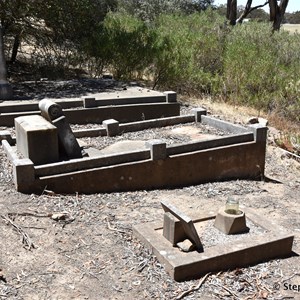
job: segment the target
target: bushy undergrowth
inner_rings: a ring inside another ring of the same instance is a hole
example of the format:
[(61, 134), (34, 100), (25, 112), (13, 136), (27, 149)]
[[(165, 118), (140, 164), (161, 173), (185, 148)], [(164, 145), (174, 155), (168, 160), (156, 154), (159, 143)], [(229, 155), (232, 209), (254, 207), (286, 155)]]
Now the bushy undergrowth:
[(220, 97), (231, 103), (248, 105), (267, 112), (274, 112), (293, 121), (300, 122), (300, 103), (299, 99), (300, 85), (300, 34), (290, 34), (284, 31), (273, 33), (268, 23), (248, 23), (230, 28), (223, 22), (226, 21), (211, 9), (201, 13), (189, 15), (160, 15), (153, 23), (145, 22), (135, 17), (121, 13), (110, 13), (106, 17), (100, 43), (95, 56), (102, 60), (108, 69), (113, 71), (115, 76), (123, 79), (150, 78), (154, 83), (154, 87), (172, 89), (182, 93), (197, 95), (209, 94), (215, 97)]
[(248, 105), (270, 112), (275, 112), (283, 116), (298, 122), (300, 121), (300, 102), (299, 98), (300, 78), (300, 51), (299, 47), (300, 35), (292, 35), (284, 31), (272, 34), (268, 24), (258, 23), (251, 23), (235, 27), (227, 37), (226, 46), (226, 50), (224, 53), (224, 67), (222, 77), (225, 89), (224, 93), (225, 97), (231, 101)]

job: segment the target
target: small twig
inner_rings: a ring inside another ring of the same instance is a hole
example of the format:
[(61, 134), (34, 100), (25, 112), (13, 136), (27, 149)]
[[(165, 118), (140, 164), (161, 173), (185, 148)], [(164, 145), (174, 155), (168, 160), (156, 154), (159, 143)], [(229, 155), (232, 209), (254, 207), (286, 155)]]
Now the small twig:
[(12, 221), (9, 217), (2, 215), (0, 216), (7, 222), (20, 234), (22, 238), (22, 242), (28, 250), (30, 250), (35, 247), (28, 234), (19, 226)]
[(174, 299), (178, 300), (182, 299), (186, 296), (192, 292), (196, 291), (200, 288), (211, 273), (207, 273), (199, 282), (198, 285), (195, 286), (190, 288), (189, 290), (185, 291)]
[(224, 286), (219, 284), (215, 284), (218, 286), (222, 288), (236, 298), (239, 299), (239, 297), (234, 293), (230, 290)]
[(35, 229), (42, 230), (47, 230), (47, 228), (43, 227), (28, 226), (23, 226), (23, 228)]
[(296, 273), (286, 279), (282, 280), (282, 282), (288, 281), (292, 279), (292, 278), (296, 276), (300, 276), (300, 273)]
[(110, 225), (109, 221), (107, 219), (107, 226), (109, 230), (114, 231), (125, 234), (128, 232), (125, 232), (125, 231), (114, 228)]
[(299, 162), (300, 162), (300, 156), (287, 150), (280, 148), (281, 151), (284, 152), (285, 155), (286, 153), (287, 157), (292, 158)]
[(51, 213), (47, 213), (43, 214), (28, 212), (8, 212), (10, 213), (6, 213), (10, 216), (26, 216), (43, 217), (52, 217), (53, 214)]

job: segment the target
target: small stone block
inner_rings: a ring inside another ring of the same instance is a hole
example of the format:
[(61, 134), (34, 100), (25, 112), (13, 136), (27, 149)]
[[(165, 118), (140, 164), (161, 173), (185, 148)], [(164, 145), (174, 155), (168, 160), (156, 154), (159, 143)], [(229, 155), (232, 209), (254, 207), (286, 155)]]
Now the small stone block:
[(163, 232), (163, 236), (174, 246), (179, 242), (180, 242), (187, 238), (183, 227), (180, 221), (172, 214), (168, 212), (167, 211), (164, 215)]
[(34, 164), (43, 164), (55, 162), (59, 161), (58, 139), (56, 127), (49, 122), (41, 116), (37, 115), (30, 116), (25, 116), (16, 118), (15, 121), (17, 149), (25, 158), (29, 158)]
[(195, 122), (201, 122), (201, 117), (202, 115), (206, 115), (207, 113), (206, 109), (202, 108), (198, 108), (191, 110), (194, 112), (195, 118)]
[(234, 214), (229, 214), (224, 211), (224, 209), (220, 209), (215, 219), (214, 227), (218, 229), (222, 232), (228, 235), (230, 234), (234, 234), (246, 232), (250, 229), (246, 226), (246, 220), (245, 213), (241, 211), (241, 213), (236, 215)]
[(195, 245), (188, 239), (186, 239), (182, 242), (177, 243), (178, 248), (182, 251), (185, 252), (190, 252), (194, 250), (195, 250)]
[(149, 148), (150, 148), (151, 155), (151, 159), (154, 160), (161, 160), (166, 158), (167, 157), (166, 144), (167, 143), (160, 141), (162, 140), (152, 140), (147, 142), (146, 143), (146, 147)]
[(87, 97), (83, 98), (83, 104), (84, 108), (89, 108), (96, 107), (96, 99), (92, 97)]
[(177, 102), (177, 93), (173, 91), (166, 91), (163, 93), (166, 97), (166, 102), (172, 103)]
[(105, 128), (107, 132), (107, 136), (111, 136), (109, 137), (116, 136), (119, 132), (119, 122), (113, 119), (107, 119), (109, 120), (104, 120), (103, 123), (102, 123)]

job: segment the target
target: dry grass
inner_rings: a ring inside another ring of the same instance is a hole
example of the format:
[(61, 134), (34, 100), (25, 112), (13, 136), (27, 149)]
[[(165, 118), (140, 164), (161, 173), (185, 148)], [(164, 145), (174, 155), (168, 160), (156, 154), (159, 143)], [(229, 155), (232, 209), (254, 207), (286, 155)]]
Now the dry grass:
[(300, 33), (300, 24), (283, 24), (283, 29), (288, 31), (292, 33)]
[(201, 98), (192, 98), (182, 97), (181, 100), (184, 103), (188, 103), (191, 105), (202, 106), (209, 110), (214, 114), (218, 114), (223, 116), (230, 121), (235, 122), (246, 124), (250, 117), (261, 117), (267, 119), (270, 126), (274, 127), (281, 131), (285, 132), (294, 133), (300, 135), (300, 129), (299, 124), (293, 122), (281, 117), (275, 113), (271, 114), (268, 114), (262, 111), (260, 111), (254, 108), (240, 105), (234, 105), (227, 103), (223, 101), (214, 101), (211, 97)]
[(299, 155), (300, 151), (300, 129), (299, 125), (281, 117), (277, 114), (267, 114), (256, 109), (250, 107), (233, 105), (220, 101), (214, 101), (211, 97), (201, 98), (202, 99), (196, 98), (181, 97), (181, 101), (185, 104), (185, 103), (189, 104), (193, 106), (200, 106), (206, 108), (208, 112), (213, 114), (218, 115), (222, 118), (235, 123), (247, 124), (249, 119), (253, 117), (260, 117), (264, 118), (268, 120), (268, 126), (273, 127), (271, 136), (272, 135), (275, 143), (282, 148), (298, 155)]

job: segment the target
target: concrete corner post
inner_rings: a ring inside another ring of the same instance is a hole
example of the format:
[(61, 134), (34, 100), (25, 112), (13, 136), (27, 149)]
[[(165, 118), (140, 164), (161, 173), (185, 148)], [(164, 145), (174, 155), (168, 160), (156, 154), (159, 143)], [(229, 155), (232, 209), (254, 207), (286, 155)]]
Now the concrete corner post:
[(206, 115), (207, 113), (206, 109), (202, 108), (196, 108), (192, 110), (195, 116), (195, 122), (201, 122), (201, 117), (202, 115)]
[(8, 140), (7, 141), (11, 146), (12, 144), (12, 140), (13, 142), (11, 134), (8, 130), (2, 130), (4, 131), (0, 131), (0, 141), (4, 140)]
[(27, 159), (17, 159), (13, 161), (13, 173), (14, 181), (16, 188), (19, 192), (32, 192), (32, 185), (34, 184), (35, 178), (35, 174), (34, 165), (32, 161), (30, 159), (26, 158)]
[(96, 107), (96, 99), (92, 97), (87, 97), (83, 98), (83, 104), (84, 108), (89, 108)]
[(268, 128), (265, 126), (260, 125), (262, 124), (251, 124), (253, 125), (249, 125), (249, 127), (253, 132), (255, 141), (257, 145), (257, 149), (256, 153), (258, 160), (257, 169), (258, 167), (260, 174), (262, 180), (264, 178), (265, 168), (266, 144), (267, 138), (267, 132)]
[(102, 123), (105, 128), (107, 132), (107, 136), (111, 136), (109, 137), (115, 136), (119, 134), (119, 122), (113, 119), (109, 119), (102, 122)]
[(151, 155), (151, 159), (154, 160), (161, 160), (166, 158), (167, 157), (166, 144), (166, 143), (160, 140), (153, 140), (146, 142), (147, 149), (148, 148), (150, 148)]
[(252, 130), (254, 134), (255, 141), (257, 142), (261, 142), (266, 143), (267, 137), (267, 133), (268, 127), (260, 125), (261, 124), (252, 124), (248, 126), (252, 129)]
[(173, 91), (166, 91), (163, 93), (166, 97), (166, 102), (171, 103), (177, 102), (177, 93)]

